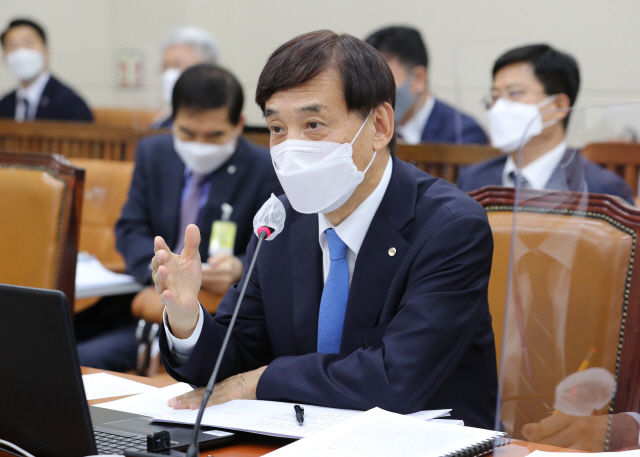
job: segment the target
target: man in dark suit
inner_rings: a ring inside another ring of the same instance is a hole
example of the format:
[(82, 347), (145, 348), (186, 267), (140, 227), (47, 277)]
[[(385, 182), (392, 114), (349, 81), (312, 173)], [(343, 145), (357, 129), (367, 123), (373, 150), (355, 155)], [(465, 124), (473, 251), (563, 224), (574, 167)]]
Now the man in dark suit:
[[(296, 37), (272, 53), (259, 79), (256, 97), (271, 130), (271, 157), (286, 196), (281, 197), (287, 215), (283, 232), (262, 247), (221, 368), (219, 379), (210, 404), (237, 398), (279, 400), (364, 410), (376, 406), (402, 413), (435, 408), (453, 408), (452, 416), (474, 426), (493, 428), (497, 387), (495, 349), (487, 298), (493, 246), (491, 231), (484, 210), (473, 200), (448, 183), (427, 174), (393, 156), (396, 146), (393, 121), (395, 85), (391, 71), (377, 51), (357, 38), (324, 30)], [(165, 307), (165, 325), (160, 342), (164, 365), (173, 377), (201, 386), (206, 385), (246, 275), (222, 300), (215, 318), (205, 314), (197, 301), (200, 278), (199, 232), (195, 226), (187, 227), (182, 255), (173, 254), (163, 237), (155, 237), (156, 254), (152, 262), (154, 283)], [(174, 408), (188, 408), (202, 400), (202, 388), (169, 401)], [(246, 259), (252, 258), (257, 240), (252, 236)]]
[(464, 143), (487, 144), (488, 140), (484, 131), (474, 119), (451, 106), (435, 98), (429, 89), (428, 66), (428, 53), (423, 40), (418, 30), (409, 27), (393, 26), (376, 31), (365, 40), (382, 54), (393, 74), (397, 89), (395, 111), (396, 133), (406, 144), (417, 144), (423, 142), (448, 143)]
[(589, 161), (581, 155), (579, 150), (568, 148), (565, 142), (565, 131), (569, 117), (569, 108), (574, 104), (578, 94), (580, 78), (578, 66), (575, 59), (546, 45), (529, 45), (508, 51), (497, 60), (493, 68), (493, 85), (488, 114), (492, 144), (503, 151), (505, 155), (461, 169), (457, 183), (458, 187), (467, 192), (488, 185), (514, 186), (518, 170), (516, 166), (521, 141), (525, 138), (522, 154), (522, 165), (520, 185), (540, 189), (567, 190), (618, 195), (633, 204), (633, 194), (628, 185), (617, 175)]
[(5, 95), (0, 101), (0, 118), (10, 118), (20, 121), (38, 119), (44, 119), (74, 121), (93, 121), (93, 116), (85, 101), (71, 89), (52, 76), (48, 70), (49, 54), (44, 29), (34, 22), (26, 19), (17, 19), (12, 21), (0, 37), (4, 53), (4, 59), (9, 69), (19, 81), (19, 88)]
[[(153, 236), (160, 233), (173, 248), (179, 250), (182, 239), (179, 235), (188, 224), (197, 224), (205, 238), (200, 248), (201, 258), (207, 259), (208, 266), (203, 270), (203, 289), (219, 294), (225, 293), (233, 283), (238, 281), (242, 273), (245, 250), (253, 229), (252, 221), (255, 214), (272, 193), (281, 194), (282, 190), (270, 162), (268, 151), (241, 137), (244, 124), (242, 88), (234, 76), (226, 70), (209, 64), (199, 64), (185, 71), (176, 83), (173, 102), (174, 135), (158, 135), (141, 140), (137, 148), (134, 172), (128, 198), (116, 227), (117, 248), (125, 259), (127, 273), (135, 276), (137, 281), (145, 285), (151, 282), (150, 261), (154, 254)], [(125, 370), (135, 366), (135, 321), (128, 312), (122, 318), (123, 322), (78, 345), (82, 365), (108, 369)], [(215, 252), (209, 245), (213, 223), (225, 219), (237, 225), (233, 252)], [(163, 307), (157, 294), (141, 291), (139, 300), (152, 300), (143, 307)]]

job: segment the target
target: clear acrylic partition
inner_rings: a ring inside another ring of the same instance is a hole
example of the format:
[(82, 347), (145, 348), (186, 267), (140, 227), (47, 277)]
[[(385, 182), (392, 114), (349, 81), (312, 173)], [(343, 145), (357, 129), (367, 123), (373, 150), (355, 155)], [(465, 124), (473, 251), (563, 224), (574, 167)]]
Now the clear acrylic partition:
[(458, 109), (455, 120), (456, 124), (456, 143), (462, 143), (462, 113), (473, 117), (483, 128), (488, 135), (486, 108), (487, 99), (491, 91), (492, 81), (492, 67), (495, 60), (508, 49), (515, 47), (513, 40), (497, 40), (493, 41), (467, 43), (457, 46), (452, 55), (453, 86), (450, 91), (440, 88), (435, 96), (440, 97)]
[(500, 397), (496, 427), (502, 427), (515, 439), (595, 451), (613, 450), (620, 437), (616, 435), (627, 432), (619, 424), (615, 402), (617, 377), (620, 372), (621, 348), (635, 245), (635, 233), (594, 207), (588, 192), (595, 176), (593, 170), (585, 167), (581, 151), (588, 155), (594, 144), (605, 143), (600, 149), (636, 141), (640, 127), (640, 103), (559, 110), (542, 111), (544, 121), (559, 113), (569, 115), (565, 155), (550, 179), (554, 190), (538, 191), (530, 189), (520, 166), (529, 162), (532, 148), (542, 137), (534, 137), (525, 144), (525, 135), (519, 150), (512, 154), (517, 166), (513, 204), (502, 204), (487, 208), (494, 235), (495, 251), (490, 290), (500, 376)]

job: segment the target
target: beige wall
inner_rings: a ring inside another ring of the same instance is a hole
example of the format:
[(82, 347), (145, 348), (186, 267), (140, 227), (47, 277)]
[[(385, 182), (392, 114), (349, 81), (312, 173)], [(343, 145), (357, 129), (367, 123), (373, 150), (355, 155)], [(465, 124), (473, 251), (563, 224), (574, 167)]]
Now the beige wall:
[[(415, 0), (411, 1), (353, 0), (275, 0), (269, 1), (245, 0), (0, 0), (0, 25), (4, 27), (10, 18), (20, 15), (30, 16), (42, 22), (49, 33), (53, 72), (72, 85), (94, 106), (110, 106), (160, 108), (159, 83), (160, 43), (167, 30), (175, 26), (190, 24), (205, 28), (215, 36), (220, 44), (222, 63), (234, 71), (243, 84), (247, 99), (245, 111), (251, 124), (261, 123), (261, 115), (252, 100), (256, 82), (266, 58), (279, 44), (300, 33), (321, 28), (350, 33), (361, 37), (386, 24), (409, 24), (421, 29), (427, 41), (431, 59), (430, 78), (433, 91), (443, 99), (458, 103), (485, 123), (480, 100), (487, 92), (492, 62), (499, 53), (510, 47), (529, 42), (547, 42), (576, 56), (580, 63), (582, 75), (581, 105), (640, 100), (640, 3), (636, 0), (484, 0)], [(136, 49), (143, 53), (146, 72), (144, 87), (124, 89), (116, 85), (116, 57), (119, 49)], [(12, 89), (14, 82), (4, 67), (0, 72), (0, 91)]]

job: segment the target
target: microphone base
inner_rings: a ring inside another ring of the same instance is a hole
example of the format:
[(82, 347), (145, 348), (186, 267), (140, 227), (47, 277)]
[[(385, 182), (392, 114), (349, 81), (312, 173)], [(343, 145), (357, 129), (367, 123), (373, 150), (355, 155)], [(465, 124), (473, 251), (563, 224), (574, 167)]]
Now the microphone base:
[(188, 455), (183, 452), (174, 450), (160, 451), (156, 453), (148, 452), (144, 451), (130, 450), (125, 450), (124, 453), (125, 457), (157, 457), (161, 456), (178, 457), (185, 457)]

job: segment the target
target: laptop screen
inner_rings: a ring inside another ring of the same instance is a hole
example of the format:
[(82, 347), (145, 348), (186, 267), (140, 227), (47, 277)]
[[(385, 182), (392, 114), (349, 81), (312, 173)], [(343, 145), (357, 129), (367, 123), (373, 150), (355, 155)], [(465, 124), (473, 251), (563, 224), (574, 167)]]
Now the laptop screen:
[(15, 444), (36, 455), (55, 457), (82, 456), (96, 454), (96, 448), (75, 345), (71, 320), (65, 296), (59, 291), (36, 289), (16, 286), (0, 285), (0, 438)]

